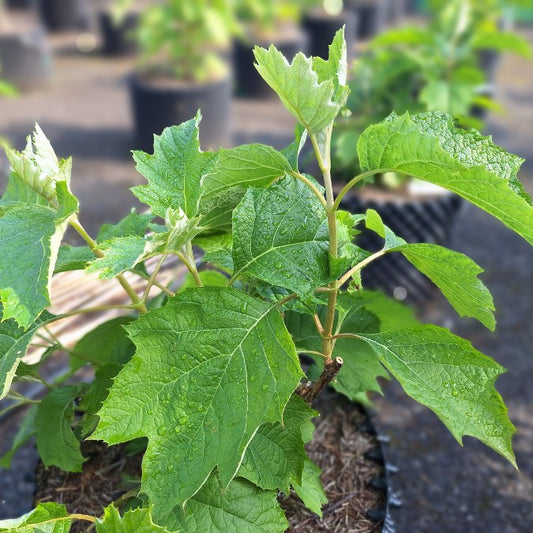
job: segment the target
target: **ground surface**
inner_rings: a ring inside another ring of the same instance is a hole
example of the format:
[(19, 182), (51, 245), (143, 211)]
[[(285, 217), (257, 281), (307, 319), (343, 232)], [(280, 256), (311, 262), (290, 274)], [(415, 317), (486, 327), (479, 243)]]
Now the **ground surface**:
[[(492, 356), (510, 370), (496, 382), (518, 431), (515, 441), (519, 473), (482, 445), (467, 438), (462, 450), (432, 413), (407, 398), (394, 383), (387, 385), (385, 399), (378, 399), (378, 423), (391, 438), (389, 455), (401, 469), (395, 480), (395, 487), (401, 494), (405, 505), (394, 514), (398, 533), (527, 533), (533, 530), (533, 386), (533, 329), (530, 323), (533, 312), (532, 266), (533, 249), (484, 213), (472, 207), (461, 211), (452, 247), (469, 254), (486, 269), (484, 280), (493, 292), (498, 312), (498, 328), (495, 336), (473, 322), (459, 319), (442, 300), (437, 299), (420, 312), (422, 319), (450, 327), (457, 333), (471, 339), (476, 348)], [(54, 76), (49, 88), (14, 100), (0, 100), (0, 132), (20, 148), (36, 120), (40, 123), (61, 156), (74, 155), (73, 189), (81, 201), (82, 220), (93, 234), (102, 222), (115, 222), (126, 214), (134, 203), (128, 187), (142, 182), (128, 153), (133, 141), (127, 89), (127, 76), (132, 64), (130, 60), (106, 60), (94, 54), (84, 56), (75, 50), (73, 38), (69, 36), (51, 40), (55, 51)], [(508, 112), (504, 115), (490, 115), (487, 128), (497, 143), (529, 160), (520, 176), (533, 193), (533, 63), (507, 57), (500, 66), (497, 78), (498, 95)], [(281, 147), (290, 139), (293, 121), (276, 102), (239, 101), (234, 104), (234, 142), (255, 140)], [(0, 487), (0, 518), (26, 512), (31, 502), (33, 453), (29, 447), (20, 453), (13, 473), (2, 472)], [(2, 442), (10, 429), (2, 425)]]

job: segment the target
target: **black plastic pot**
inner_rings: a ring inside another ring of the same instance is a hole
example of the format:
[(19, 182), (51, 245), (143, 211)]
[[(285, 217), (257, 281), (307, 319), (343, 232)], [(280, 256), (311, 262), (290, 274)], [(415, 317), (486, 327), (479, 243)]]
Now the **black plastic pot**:
[(39, 0), (39, 9), (42, 21), (47, 29), (53, 32), (67, 30), (83, 30), (88, 28), (90, 16), (89, 11), (89, 3), (85, 0)]
[(308, 54), (312, 56), (318, 56), (327, 59), (330, 45), (336, 32), (343, 26), (345, 26), (345, 39), (347, 44), (348, 54), (352, 49), (352, 45), (356, 39), (357, 18), (355, 12), (346, 10), (337, 15), (329, 15), (322, 10), (317, 9), (310, 12), (305, 15), (302, 20), (302, 26), (306, 32), (308, 37)]
[(33, 0), (6, 0), (5, 5), (10, 9), (27, 9), (33, 6), (34, 3)]
[[(462, 199), (450, 193), (445, 192), (440, 195), (418, 197), (413, 199), (403, 198), (395, 200), (375, 198), (364, 198), (355, 194), (348, 194), (343, 200), (341, 207), (354, 213), (363, 213), (368, 209), (374, 209), (379, 213), (385, 224), (401, 237), (410, 243), (424, 242), (445, 245), (449, 242), (455, 219), (462, 204)], [(363, 270), (362, 279), (365, 288), (381, 289), (400, 300), (407, 300), (413, 303), (421, 303), (431, 297), (435, 286), (399, 253), (391, 253), (373, 262)], [(376, 233), (364, 229), (357, 239), (357, 244), (366, 250), (377, 251), (382, 247), (383, 241)]]
[(498, 51), (490, 49), (483, 49), (478, 51), (479, 68), (485, 73), (486, 79), (490, 83), (494, 82), (496, 73), (501, 55)]
[(147, 152), (152, 152), (153, 146), (153, 134), (160, 134), (165, 127), (179, 124), (194, 117), (196, 113), (200, 108), (203, 117), (200, 129), (200, 138), (202, 149), (215, 149), (221, 146), (229, 146), (230, 140), (231, 80), (227, 78), (214, 82), (198, 85), (186, 83), (180, 83), (175, 80), (161, 79), (153, 79), (133, 75), (130, 79), (131, 101), (135, 124), (136, 146)]
[(117, 24), (109, 12), (100, 12), (98, 16), (102, 43), (102, 51), (105, 55), (114, 56), (120, 56), (132, 54), (136, 51), (136, 42), (133, 34), (138, 25), (139, 19), (139, 14), (133, 12), (127, 13), (121, 21)]
[(282, 39), (265, 42), (260, 42), (252, 43), (238, 40), (234, 42), (234, 91), (237, 96), (251, 98), (272, 98), (276, 96), (275, 93), (262, 78), (254, 66), (255, 59), (253, 53), (254, 44), (267, 48), (272, 43), (290, 62), (299, 51), (307, 52), (307, 38), (303, 31), (295, 30)]
[(46, 42), (44, 30), (38, 28), (2, 35), (0, 33), (0, 76), (22, 91), (28, 91), (38, 89), (46, 85), (49, 80), (51, 69), (51, 57)]
[(385, 0), (350, 0), (347, 4), (349, 8), (355, 11), (358, 21), (358, 26), (356, 32), (357, 38), (365, 40), (370, 38), (382, 31), (385, 23), (386, 13), (386, 7)]

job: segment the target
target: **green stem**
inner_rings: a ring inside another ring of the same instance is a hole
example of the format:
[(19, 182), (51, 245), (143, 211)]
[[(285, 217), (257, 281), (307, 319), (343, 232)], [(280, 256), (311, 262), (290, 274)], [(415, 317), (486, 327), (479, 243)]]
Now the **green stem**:
[(185, 253), (178, 252), (177, 254), (181, 261), (182, 261), (193, 277), (194, 280), (197, 287), (203, 287), (203, 284), (200, 278), (196, 265), (192, 248), (192, 244), (190, 240), (186, 245), (186, 249)]
[(319, 200), (323, 207), (326, 207), (326, 200), (315, 185), (304, 175), (295, 171), (291, 171), (290, 175), (295, 178), (306, 184)]
[(149, 295), (150, 290), (155, 284), (156, 278), (162, 266), (168, 255), (165, 254), (161, 256), (153, 271), (148, 280), (148, 282), (143, 294), (142, 299), (143, 302), (146, 303)]
[(65, 318), (78, 315), (85, 314), (96, 313), (111, 310), (127, 309), (128, 310), (139, 310), (140, 307), (139, 304), (130, 304), (122, 305), (116, 304), (118, 305), (105, 305), (86, 308), (79, 309), (70, 311), (56, 316), (54, 320), (50, 320), (50, 322), (56, 321)]
[(34, 400), (26, 397), (19, 393), (13, 390), (11, 390), (7, 395), (6, 397), (12, 399), (17, 400), (24, 403), (29, 403), (36, 404), (41, 403), (37, 400)]
[[(166, 294), (170, 297), (172, 297), (176, 294), (163, 285), (156, 280), (152, 280), (152, 285), (156, 287)], [(145, 274), (139, 271), (135, 270), (133, 270), (129, 271), (135, 274), (148, 281), (150, 280), (151, 276)]]
[[(100, 258), (104, 256), (103, 252), (99, 249), (96, 241), (94, 241), (83, 227), (77, 218), (73, 218), (70, 222), (71, 227), (77, 231), (87, 244), (96, 257)], [(147, 312), (147, 308), (144, 302), (142, 301), (123, 275), (120, 274), (115, 277), (142, 315)]]
[(0, 418), (5, 414), (10, 411), (19, 407), (22, 407), (26, 405), (31, 402), (26, 402), (20, 401), (20, 402), (9, 405), (5, 408), (1, 410), (0, 411)]

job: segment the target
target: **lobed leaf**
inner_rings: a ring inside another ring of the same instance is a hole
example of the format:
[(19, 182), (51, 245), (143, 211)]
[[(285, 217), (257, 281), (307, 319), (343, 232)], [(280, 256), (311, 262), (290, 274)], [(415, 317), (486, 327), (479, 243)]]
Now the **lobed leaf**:
[(68, 533), (72, 522), (64, 505), (53, 503), (40, 503), (35, 509), (18, 518), (14, 519), (0, 520), (0, 531), (5, 531), (11, 533)]
[(216, 154), (200, 150), (198, 126), (202, 116), (198, 113), (195, 118), (176, 126), (166, 128), (160, 136), (154, 136), (154, 155), (135, 150), (132, 155), (137, 164), (137, 169), (147, 180), (149, 184), (133, 187), (132, 191), (138, 199), (150, 206), (154, 214), (164, 218), (168, 207), (178, 211), (180, 207), (189, 218), (193, 218), (198, 212), (198, 203), (201, 189), (200, 185), (203, 177), (212, 170), (216, 159)]
[(407, 114), (400, 116), (393, 114), (380, 124), (370, 126), (360, 137), (357, 147), (362, 170), (391, 170), (405, 173), (446, 188), (458, 194), (497, 218), (533, 245), (533, 210), (529, 197), (525, 192), (516, 175), (523, 159), (510, 154), (493, 144), (489, 137), (484, 137), (473, 131), (466, 131), (454, 128), (450, 117), (442, 113), (434, 112), (411, 117)]
[(112, 504), (105, 508), (103, 517), (96, 520), (96, 533), (171, 533), (166, 528), (159, 526), (153, 523), (151, 513), (151, 509), (147, 508), (139, 508), (127, 511), (121, 516), (117, 508)]
[(244, 274), (251, 274), (273, 285), (284, 287), (301, 295), (307, 294), (329, 281), (329, 237), (326, 211), (306, 185), (292, 178), (287, 178), (265, 190), (250, 189), (233, 213), (233, 256), (235, 272), (234, 277)]
[(241, 478), (234, 479), (226, 489), (213, 473), (198, 493), (193, 496), (185, 508), (176, 507), (170, 516), (166, 519), (165, 524), (174, 530), (174, 528), (183, 533), (195, 533), (199, 532), (222, 533), (235, 531), (241, 533), (281, 533), (287, 530), (288, 523), (277, 501), (275, 491), (266, 491)]
[(474, 436), (516, 465), (511, 439), (515, 429), (507, 417), (507, 409), (494, 386), (495, 378), (505, 370), (490, 358), (475, 350), (469, 342), (454, 335), (447, 330), (433, 325), (428, 325), (401, 331), (370, 334), (356, 334), (359, 338), (365, 340), (373, 349), (381, 362), (400, 383), (408, 395), (433, 410), (460, 443), (464, 435)]
[(80, 449), (80, 442), (74, 433), (71, 427), (74, 417), (74, 401), (85, 387), (81, 385), (72, 385), (53, 389), (42, 399), (38, 407), (35, 419), (36, 442), (40, 458), (46, 467), (54, 465), (68, 472), (82, 472), (82, 465), (86, 459), (82, 455)]
[(158, 522), (166, 520), (172, 511), (191, 498), (202, 486), (212, 470), (217, 467), (222, 483), (226, 486), (236, 474), (244, 453), (260, 425), (281, 420), (283, 411), (301, 376), (301, 371), (292, 340), (287, 332), (277, 309), (232, 288), (205, 287), (188, 290), (171, 299), (160, 309), (152, 310), (127, 328), (131, 338), (137, 347), (137, 352), (115, 379), (109, 395), (99, 412), (100, 422), (93, 439), (102, 439), (111, 444), (148, 436), (149, 442), (143, 463), (142, 489), (154, 504), (154, 516)]

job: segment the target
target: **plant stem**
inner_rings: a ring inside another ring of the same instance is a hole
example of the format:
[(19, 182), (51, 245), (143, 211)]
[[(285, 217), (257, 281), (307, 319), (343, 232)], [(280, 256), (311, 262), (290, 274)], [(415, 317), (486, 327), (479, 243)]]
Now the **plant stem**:
[[(90, 236), (76, 217), (69, 222), (72, 228), (75, 229), (88, 245), (92, 252), (99, 258), (104, 256), (103, 252), (98, 248), (98, 244)], [(120, 274), (115, 277), (142, 315), (147, 312), (147, 308), (144, 302), (142, 301), (123, 275)]]
[[(169, 296), (172, 297), (176, 294), (170, 290), (166, 287), (154, 279), (151, 284), (156, 287)], [(145, 274), (137, 270), (130, 270), (130, 272), (137, 275), (146, 280), (149, 281), (151, 276)]]
[(149, 278), (148, 282), (143, 294), (142, 299), (143, 302), (146, 303), (149, 295), (150, 290), (155, 283), (156, 278), (164, 262), (168, 256), (166, 255), (162, 255)]
[(311, 404), (324, 388), (330, 384), (336, 377), (343, 365), (343, 360), (339, 357), (334, 358), (330, 364), (325, 364), (324, 369), (319, 379), (310, 385), (306, 383), (296, 389), (296, 393), (309, 404)]
[(182, 261), (193, 277), (194, 281), (198, 288), (204, 286), (201, 280), (197, 269), (192, 248), (192, 244), (190, 240), (186, 247), (185, 253), (178, 252), (177, 254), (181, 261)]
[[(338, 256), (337, 249), (338, 245), (337, 240), (337, 225), (335, 201), (331, 176), (330, 159), (331, 125), (326, 132), (325, 150), (326, 160), (323, 159), (318, 142), (314, 134), (309, 135), (313, 146), (317, 161), (323, 176), (326, 193), (326, 207), (329, 235), (329, 252), (331, 257), (335, 258)], [(325, 322), (323, 331), (321, 332), (322, 338), (322, 351), (325, 357), (325, 370), (333, 364), (332, 354), (334, 345), (332, 335), (334, 326), (338, 289), (336, 282), (333, 282), (329, 285), (331, 289), (328, 296), (328, 302)]]

